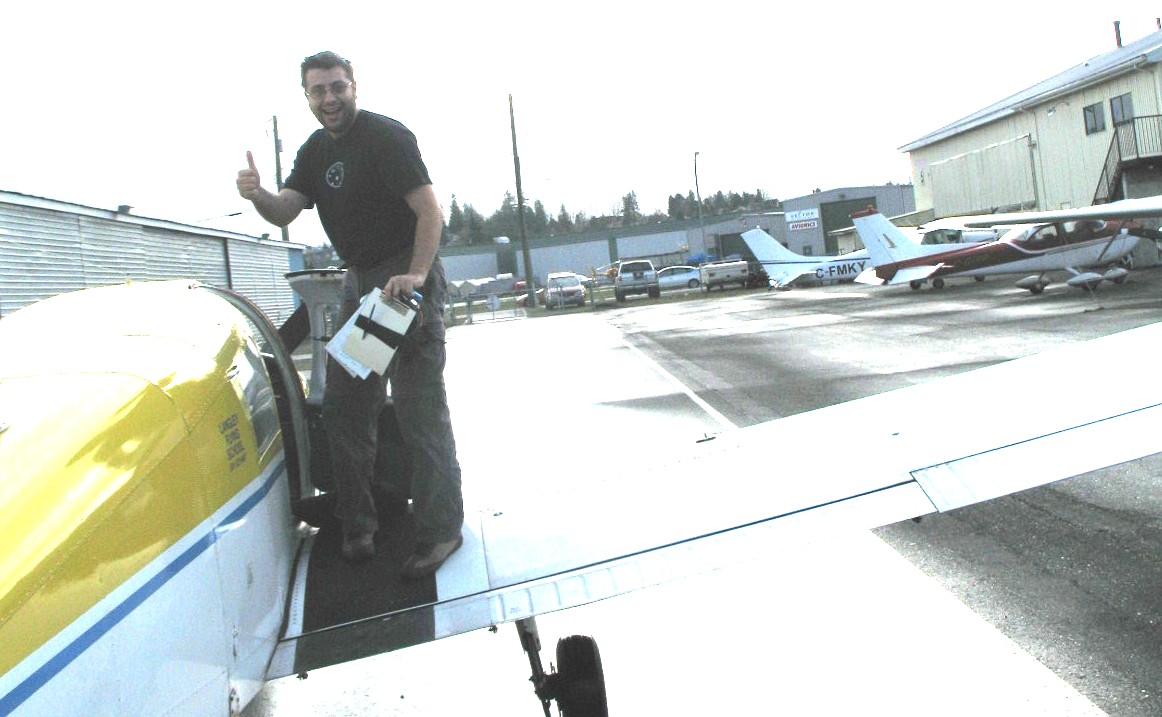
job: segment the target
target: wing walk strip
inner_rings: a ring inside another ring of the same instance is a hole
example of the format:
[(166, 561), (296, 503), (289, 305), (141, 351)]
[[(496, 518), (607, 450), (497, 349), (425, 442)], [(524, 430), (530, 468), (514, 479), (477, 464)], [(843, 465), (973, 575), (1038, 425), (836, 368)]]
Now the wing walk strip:
[[(251, 483), (252, 492), (234, 507), (230, 507), (238, 498), (222, 507), (218, 512), (229, 511), (223, 518), (212, 516), (190, 534), (197, 537), (174, 546), (157, 560), (156, 573), (135, 588), (130, 587), (128, 594), (119, 599), (120, 592), (116, 590), (106, 599), (92, 608), (89, 614), (79, 619), (78, 624), (88, 619), (93, 623), (87, 628), (81, 628), (77, 636), (69, 639), (17, 685), (0, 699), (0, 716), (8, 715), (55, 677), (215, 543), (217, 534), (241, 520), (262, 501), (285, 473), (285, 460), (281, 460), (266, 469), (267, 475)], [(53, 642), (49, 642), (40, 649), (52, 649)], [(35, 658), (35, 653), (26, 662)]]

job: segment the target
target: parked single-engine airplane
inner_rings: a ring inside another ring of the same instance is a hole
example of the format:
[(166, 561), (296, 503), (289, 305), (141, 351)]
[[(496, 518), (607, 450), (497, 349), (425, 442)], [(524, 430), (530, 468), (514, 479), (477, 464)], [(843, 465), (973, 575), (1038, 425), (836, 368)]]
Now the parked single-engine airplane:
[[(1162, 323), (1059, 350), (690, 442), (690, 455), (662, 470), (618, 479), (616, 500), (585, 482), (555, 497), (468, 514), (463, 547), (430, 581), (406, 582), (398, 574), (411, 537), (406, 509), (397, 511), (386, 545), (372, 566), (351, 566), (336, 558), (337, 527), (311, 506), (326, 469), (316, 428), (316, 370), (307, 395), (288, 349), (309, 331), (319, 361), (335, 271), (301, 272), (323, 284), (298, 290), (313, 307), (309, 322), (292, 320), (279, 332), (252, 304), (231, 291), (191, 282), (144, 282), (78, 291), (33, 304), (0, 322), (0, 715), (235, 715), (259, 691), (263, 681), (513, 621), (529, 656), (536, 691), (546, 715), (554, 698), (566, 717), (607, 715), (599, 654), (593, 641), (576, 635), (557, 643), (557, 674), (542, 670), (534, 617), (790, 547), (815, 532), (875, 526), (982, 501), (1162, 450), (1162, 385), (1155, 381), (1081, 401), (1058, 389), (1085, 367), (1116, 364), (1162, 344)], [(983, 425), (970, 413), (934, 421), (915, 407), (957, 400), (995, 404), (995, 419)], [(819, 477), (816, 457), (841, 432), (862, 461)], [(811, 481), (773, 480), (760, 470), (777, 444), (782, 476), (813, 475)], [(705, 475), (716, 475), (713, 498), (705, 490)]]
[[(1162, 215), (1162, 196), (1071, 210), (985, 215), (962, 219), (966, 226), (978, 227), (1016, 225), (997, 241), (975, 246), (963, 246), (932, 254), (921, 253), (894, 224), (873, 208), (851, 215), (858, 233), (871, 254), (873, 267), (861, 273), (855, 281), (872, 285), (908, 283), (915, 290), (930, 280), (934, 288), (942, 288), (946, 277), (973, 277), (980, 279), (990, 275), (1035, 273), (1018, 281), (1017, 286), (1040, 294), (1049, 283), (1048, 272), (1063, 271), (1071, 274), (1067, 285), (1092, 289), (1105, 280), (1120, 284), (1130, 272), (1118, 263), (1129, 255), (1142, 237), (1159, 238), (1159, 232), (1144, 228), (1133, 219)], [(1102, 267), (1102, 272), (1085, 270)]]
[[(819, 281), (854, 281), (858, 275), (873, 265), (866, 248), (835, 256), (805, 256), (792, 252), (763, 230), (756, 227), (740, 235), (768, 274), (770, 288), (785, 288), (800, 277), (812, 275)], [(916, 236), (908, 240), (918, 248), (914, 250), (923, 255), (947, 251), (947, 244), (954, 244), (959, 247), (970, 246), (996, 239), (995, 231), (985, 229), (966, 229), (948, 224), (942, 224), (930, 231), (918, 228)]]
[(768, 275), (770, 288), (784, 287), (802, 276), (813, 275), (819, 280), (850, 281), (867, 267), (868, 257), (866, 250), (858, 250), (844, 255), (815, 257), (800, 255), (791, 251), (762, 229), (757, 228), (744, 232), (741, 236)]

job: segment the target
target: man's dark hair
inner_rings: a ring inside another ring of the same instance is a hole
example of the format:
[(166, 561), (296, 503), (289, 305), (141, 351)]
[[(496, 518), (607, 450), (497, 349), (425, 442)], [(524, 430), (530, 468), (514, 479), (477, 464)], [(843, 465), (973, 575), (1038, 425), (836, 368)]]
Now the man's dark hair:
[(341, 66), (346, 73), (350, 81), (354, 82), (354, 73), (352, 64), (347, 60), (332, 51), (324, 51), (305, 58), (301, 65), (301, 78), (302, 86), (306, 89), (306, 75), (309, 69), (319, 69), (326, 70)]

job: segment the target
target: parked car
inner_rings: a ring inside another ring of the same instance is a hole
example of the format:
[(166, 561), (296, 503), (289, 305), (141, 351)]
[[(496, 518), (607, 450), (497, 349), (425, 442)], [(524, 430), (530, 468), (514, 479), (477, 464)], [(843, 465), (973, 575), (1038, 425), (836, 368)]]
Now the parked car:
[(627, 296), (633, 294), (648, 294), (652, 299), (660, 296), (657, 273), (651, 260), (631, 260), (623, 262), (619, 265), (614, 284), (614, 293), (617, 301), (624, 302)]
[(657, 271), (659, 289), (699, 288), (701, 282), (699, 269), (692, 266), (681, 265), (666, 267)]
[(573, 276), (577, 278), (583, 286), (590, 287), (596, 282), (593, 277), (574, 272), (556, 272), (563, 276)]
[(586, 291), (580, 275), (570, 272), (554, 272), (548, 274), (543, 295), (543, 304), (549, 309), (570, 305), (583, 306), (586, 299)]

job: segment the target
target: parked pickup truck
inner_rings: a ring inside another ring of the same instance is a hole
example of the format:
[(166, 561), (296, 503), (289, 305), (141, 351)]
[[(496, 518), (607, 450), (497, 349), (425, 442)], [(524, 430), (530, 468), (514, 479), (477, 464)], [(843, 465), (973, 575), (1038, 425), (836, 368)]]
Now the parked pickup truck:
[(749, 276), (748, 262), (741, 260), (736, 261), (726, 261), (710, 263), (700, 266), (700, 279), (704, 291), (709, 291), (714, 285), (724, 289), (727, 284), (737, 284), (743, 288), (747, 287)]
[(632, 260), (623, 262), (619, 265), (614, 284), (615, 299), (619, 302), (624, 302), (627, 296), (633, 294), (647, 294), (652, 298), (658, 298), (661, 294), (656, 270), (650, 260)]

